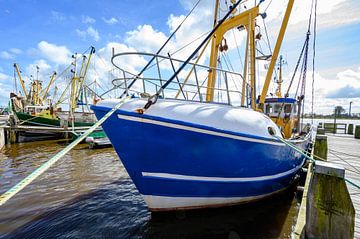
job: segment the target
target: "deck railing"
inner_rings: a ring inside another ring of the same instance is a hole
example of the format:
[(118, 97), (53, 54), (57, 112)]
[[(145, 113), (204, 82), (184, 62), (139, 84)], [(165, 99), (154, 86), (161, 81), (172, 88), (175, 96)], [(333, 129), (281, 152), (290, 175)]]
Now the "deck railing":
[[(168, 56), (158, 55), (149, 53), (133, 52), (124, 52), (122, 53), (113, 54), (112, 61), (116, 69), (111, 73), (116, 77), (112, 80), (113, 88), (104, 93), (103, 96), (112, 91), (118, 91), (118, 94), (127, 94), (125, 95), (135, 94), (141, 97), (146, 97), (156, 93), (174, 73), (177, 67), (185, 61)], [(165, 90), (161, 92), (161, 97), (165, 98), (180, 99), (205, 102), (208, 88), (207, 83), (208, 71), (216, 71), (217, 78), (216, 82), (216, 86), (212, 88), (214, 91), (214, 102), (222, 103), (232, 105), (240, 105), (242, 94), (242, 89), (244, 84), (244, 92), (247, 106), (250, 100), (251, 90), (249, 84), (245, 83), (242, 74), (224, 69), (216, 68), (190, 62), (175, 78), (175, 79)], [(128, 59), (134, 59), (135, 56), (137, 59), (154, 58), (153, 63), (148, 66), (141, 75), (136, 74), (134, 69), (129, 69)], [(136, 82), (130, 89), (129, 86), (134, 79)]]

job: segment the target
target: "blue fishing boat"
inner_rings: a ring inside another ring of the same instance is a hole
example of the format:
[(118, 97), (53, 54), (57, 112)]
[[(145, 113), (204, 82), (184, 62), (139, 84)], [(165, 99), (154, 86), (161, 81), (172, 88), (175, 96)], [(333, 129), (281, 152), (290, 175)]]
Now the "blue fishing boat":
[[(101, 101), (92, 107), (98, 120), (114, 108), (119, 107), (103, 124), (103, 128), (109, 138), (126, 170), (151, 211), (162, 211), (217, 207), (255, 201), (272, 195), (282, 191), (291, 185), (305, 161), (304, 155), (288, 145), (290, 144), (305, 152), (311, 146), (312, 132), (309, 126), (306, 131), (301, 125), (298, 116), (301, 109), (301, 99), (283, 98), (266, 98), (267, 88), (257, 102), (254, 91), (255, 75), (252, 71), (255, 67), (255, 38), (253, 32), (255, 18), (259, 16), (258, 5), (235, 16), (234, 10), (239, 7), (240, 1), (232, 5), (229, 12), (215, 25), (213, 30), (202, 43), (211, 42), (212, 47), (207, 79), (207, 86), (203, 87), (200, 83), (197, 75), (205, 66), (190, 62), (203, 46), (201, 44), (185, 62), (166, 56), (144, 53), (122, 53), (113, 55), (113, 63), (117, 57), (136, 54), (151, 56), (158, 62), (168, 60), (174, 68), (174, 62), (181, 65), (165, 83), (159, 76), (159, 83), (155, 85), (152, 78), (144, 78), (144, 70), (137, 74), (129, 84), (125, 69), (121, 85), (126, 86), (121, 99), (109, 99)], [(223, 35), (229, 28), (243, 26), (250, 34), (246, 50), (249, 54), (249, 72), (243, 75), (216, 68), (218, 51), (224, 50)], [(130, 87), (137, 81), (147, 82), (148, 86), (154, 84), (157, 93), (149, 97), (145, 90), (140, 94), (130, 94)], [(242, 91), (239, 95), (238, 106), (234, 106), (231, 96), (236, 92), (231, 90), (227, 81), (230, 77), (243, 81)], [(214, 97), (221, 89), (215, 87), (216, 75), (223, 75), (225, 88), (222, 92), (228, 97), (224, 102), (215, 102)], [(187, 78), (180, 79), (179, 74), (186, 66), (194, 76), (192, 85), (186, 85)], [(282, 27), (286, 27), (288, 17), (294, 0), (290, 0)], [(177, 94), (171, 94), (167, 98), (165, 89), (173, 88), (177, 86)], [(277, 55), (275, 50), (270, 65), (275, 66)], [(282, 36), (280, 35), (276, 44), (281, 44)], [(187, 86), (194, 91), (186, 91)], [(125, 95), (133, 95), (124, 100)], [(193, 97), (189, 96), (189, 92), (193, 92)], [(185, 99), (177, 99), (179, 95)]]

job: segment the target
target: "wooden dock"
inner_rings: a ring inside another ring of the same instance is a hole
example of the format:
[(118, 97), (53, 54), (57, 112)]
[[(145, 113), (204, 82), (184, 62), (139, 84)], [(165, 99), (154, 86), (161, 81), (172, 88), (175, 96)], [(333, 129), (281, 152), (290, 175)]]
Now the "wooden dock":
[[(342, 165), (346, 170), (345, 178), (347, 178), (360, 186), (360, 140), (354, 138), (354, 135), (327, 134), (328, 138), (328, 161), (331, 162)], [(355, 222), (355, 231), (354, 238), (360, 238), (360, 190), (348, 183), (347, 182), (348, 189), (354, 206), (356, 211)]]

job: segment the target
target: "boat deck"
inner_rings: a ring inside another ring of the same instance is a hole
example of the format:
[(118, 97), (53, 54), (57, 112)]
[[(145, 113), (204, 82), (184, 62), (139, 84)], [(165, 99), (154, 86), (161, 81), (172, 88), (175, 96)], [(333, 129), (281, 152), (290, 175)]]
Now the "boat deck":
[[(360, 139), (355, 139), (353, 135), (327, 134), (328, 138), (328, 161), (334, 163), (343, 165), (346, 169), (346, 173), (345, 177), (357, 184), (360, 185)], [(348, 189), (354, 206), (356, 211), (355, 226), (355, 231), (354, 238), (360, 238), (360, 189), (357, 188), (348, 183), (347, 182)]]

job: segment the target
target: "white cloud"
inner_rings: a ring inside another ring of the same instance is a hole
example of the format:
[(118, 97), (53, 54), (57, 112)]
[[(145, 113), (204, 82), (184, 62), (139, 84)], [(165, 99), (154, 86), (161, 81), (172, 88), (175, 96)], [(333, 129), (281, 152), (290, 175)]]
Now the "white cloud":
[(38, 49), (41, 55), (45, 57), (49, 60), (55, 63), (60, 64), (67, 64), (71, 63), (71, 58), (70, 60), (71, 53), (66, 46), (57, 46), (59, 45), (49, 43), (45, 41), (41, 41), (38, 45)]
[(15, 54), (21, 54), (22, 52), (22, 50), (17, 48), (10, 48), (9, 51)]
[(136, 30), (130, 31), (126, 33), (127, 37), (126, 36), (125, 42), (130, 46), (140, 51), (153, 52), (160, 48), (161, 45), (165, 42), (167, 38), (164, 33), (158, 31), (153, 29), (151, 25), (144, 25), (142, 26), (138, 26)]
[(61, 22), (66, 20), (68, 18), (63, 13), (55, 11), (51, 11), (51, 15), (53, 20), (56, 21)]
[(0, 72), (0, 81), (5, 81), (10, 79), (11, 77), (10, 76)]
[(103, 17), (102, 19), (105, 23), (109, 25), (113, 25), (119, 23), (119, 20), (117, 18), (113, 17), (112, 17), (108, 19), (107, 19)]
[(7, 60), (10, 60), (15, 58), (15, 55), (10, 53), (6, 51), (2, 51), (1, 53), (0, 51), (0, 58)]
[(100, 36), (97, 30), (95, 29), (91, 26), (89, 27), (85, 30), (81, 30), (77, 29), (76, 30), (77, 35), (85, 41), (88, 36), (92, 38), (93, 38), (93, 40), (97, 42), (98, 41), (100, 40)]
[(86, 16), (82, 15), (82, 23), (87, 24), (92, 24), (96, 22), (96, 20), (95, 19), (90, 17), (91, 16)]
[(47, 81), (49, 79), (46, 79), (48, 75), (52, 74), (50, 73), (52, 68), (44, 59), (39, 59), (41, 60), (37, 60), (30, 64), (26, 67), (26, 71), (28, 76), (32, 75), (35, 80), (37, 76), (37, 66), (39, 69), (39, 80), (43, 81)]
[(87, 30), (87, 32), (89, 35), (90, 36), (95, 40), (93, 41), (99, 41), (100, 39), (100, 37), (98, 31), (92, 27), (89, 27)]

